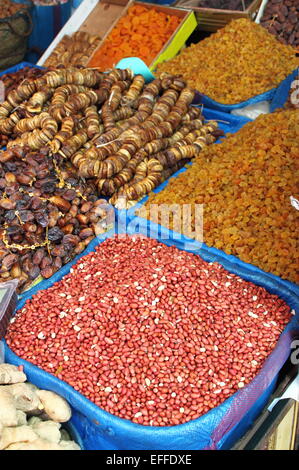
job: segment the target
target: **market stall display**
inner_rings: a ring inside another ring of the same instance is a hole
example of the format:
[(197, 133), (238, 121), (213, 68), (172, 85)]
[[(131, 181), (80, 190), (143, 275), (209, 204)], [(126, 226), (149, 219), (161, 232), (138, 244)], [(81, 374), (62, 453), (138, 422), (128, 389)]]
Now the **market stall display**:
[(146, 85), (142, 75), (134, 75), (131, 70), (112, 69), (104, 75), (96, 70), (71, 68), (50, 71), (41, 78), (31, 82), (22, 84), (10, 94), (0, 108), (0, 133), (17, 136), (7, 144), (7, 150), (0, 154), (0, 162), (9, 161), (14, 154), (14, 146), (27, 146), (34, 151), (46, 146), (61, 159), (70, 160), (78, 170), (78, 176), (85, 178), (93, 178), (99, 194), (111, 197), (110, 202), (116, 206), (121, 198), (121, 204), (130, 205), (159, 185), (161, 181), (173, 173), (196, 155), (207, 145), (213, 143), (222, 132), (217, 129), (218, 125), (216, 121), (204, 122), (200, 108), (191, 107), (195, 92), (187, 87), (185, 82), (175, 76), (166, 75)]
[(141, 58), (149, 67), (167, 42), (180, 25), (182, 19), (177, 16), (165, 13), (153, 7), (149, 8), (145, 5), (140, 3), (131, 5), (127, 12), (117, 23), (94, 54), (89, 62), (89, 66), (96, 67), (103, 71), (115, 66), (119, 60), (125, 57), (135, 56)]
[(188, 85), (218, 102), (225, 104), (235, 104), (256, 96), (276, 87), (285, 78), (299, 65), (299, 60), (296, 56), (293, 48), (279, 43), (274, 36), (269, 33), (263, 28), (247, 19), (239, 19), (233, 21), (223, 28), (197, 44), (193, 44), (182, 51), (177, 57), (158, 65), (157, 74), (164, 72), (180, 74), (187, 80)]
[(0, 450), (80, 450), (80, 446), (72, 440), (67, 431), (61, 425), (71, 419), (71, 408), (65, 399), (50, 391), (38, 389), (35, 385), (29, 383), (23, 369), (10, 364), (0, 364)]
[(80, 31), (85, 32), (94, 36), (98, 36), (103, 37), (114, 23), (123, 11), (128, 0), (83, 0), (81, 3), (60, 31), (55, 37), (52, 42), (37, 62), (37, 65), (43, 66), (45, 62), (66, 35), (70, 36), (76, 32)]
[[(153, 239), (132, 236), (106, 240), (92, 252), (79, 260), (68, 275), (48, 289), (35, 294), (16, 315), (15, 320), (10, 326), (6, 338), (8, 344), (16, 354), (62, 379), (106, 411), (137, 423), (150, 426), (172, 426), (197, 418), (217, 406), (253, 379), (274, 347), (282, 330), (292, 317), (289, 306), (276, 296), (228, 272), (216, 263), (209, 264), (197, 256), (162, 244)], [(43, 315), (50, 311), (51, 315)]]
[(297, 0), (283, 0), (278, 2), (275, 0), (268, 0), (262, 17), (259, 23), (263, 26), (281, 42), (292, 46), (296, 49), (299, 49), (299, 4)]
[(45, 67), (56, 67), (60, 65), (69, 66), (85, 66), (93, 52), (97, 47), (101, 40), (101, 37), (97, 35), (92, 35), (83, 31), (79, 31), (69, 35), (65, 35), (47, 59), (44, 64)]
[[(235, 443), (247, 430), (269, 400), (299, 330), (299, 235), (299, 159), (297, 24), (294, 19), (298, 2), (269, 0), (262, 26), (252, 22), (263, 0), (201, 0), (182, 1), (179, 8), (125, 0), (87, 0), (81, 6), (41, 58), (48, 70), (26, 68), (0, 76), (5, 88), (0, 113), (0, 161), (0, 341), (0, 389), (0, 450), (20, 450), (139, 449), (222, 449)], [(249, 122), (227, 112), (268, 99), (269, 113)], [(196, 25), (194, 11), (201, 29), (211, 31), (227, 26), (198, 43), (180, 51)], [(79, 439), (67, 435), (62, 422), (77, 426)], [(198, 205), (203, 205), (203, 231), (196, 231)], [(118, 59), (136, 56), (131, 65)]]
[(298, 197), (298, 113), (295, 109), (260, 116), (253, 122), (247, 124), (235, 134), (226, 138), (221, 144), (208, 148), (202, 152), (188, 170), (170, 182), (164, 190), (157, 194), (150, 196), (145, 208), (141, 208), (139, 214), (150, 217), (150, 204), (156, 204), (204, 204), (204, 240), (207, 245), (223, 250), (226, 254), (231, 254), (266, 271), (298, 284), (299, 279), (298, 266), (298, 235), (299, 213), (290, 203), (290, 196)]

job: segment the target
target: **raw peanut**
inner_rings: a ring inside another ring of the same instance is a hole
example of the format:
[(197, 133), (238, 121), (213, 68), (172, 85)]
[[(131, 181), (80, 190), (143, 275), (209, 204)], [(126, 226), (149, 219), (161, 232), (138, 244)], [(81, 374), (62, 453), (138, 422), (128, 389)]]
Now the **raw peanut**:
[(251, 381), (260, 370), (264, 362), (275, 346), (280, 334), (292, 316), (289, 307), (277, 296), (228, 272), (218, 264), (205, 262), (198, 256), (141, 236), (108, 238), (92, 252), (80, 259), (68, 275), (48, 289), (35, 294), (16, 315), (15, 321), (10, 324), (6, 339), (8, 344), (16, 354), (65, 381), (101, 408), (118, 416), (146, 426), (169, 426), (181, 424), (197, 418), (220, 404)]

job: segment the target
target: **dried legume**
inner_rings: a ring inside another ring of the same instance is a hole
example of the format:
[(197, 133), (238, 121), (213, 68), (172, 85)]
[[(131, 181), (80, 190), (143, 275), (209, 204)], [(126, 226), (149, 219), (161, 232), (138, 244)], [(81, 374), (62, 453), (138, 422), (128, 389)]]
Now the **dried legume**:
[(282, 330), (291, 317), (290, 310), (283, 300), (225, 270), (218, 263), (207, 263), (197, 256), (143, 237), (120, 237), (107, 240), (96, 248), (96, 252), (82, 257), (67, 276), (47, 290), (38, 292), (17, 314), (10, 325), (6, 340), (16, 354), (64, 380), (100, 407), (113, 414), (143, 425), (168, 426), (187, 422), (200, 416), (219, 404), (249, 382), (257, 374), (266, 358), (273, 349)]
[(83, 66), (87, 64), (88, 60), (101, 41), (101, 37), (97, 35), (92, 35), (84, 31), (78, 31), (70, 35), (65, 35), (61, 40), (47, 59), (44, 65), (47, 67), (56, 67), (61, 65), (68, 66)]

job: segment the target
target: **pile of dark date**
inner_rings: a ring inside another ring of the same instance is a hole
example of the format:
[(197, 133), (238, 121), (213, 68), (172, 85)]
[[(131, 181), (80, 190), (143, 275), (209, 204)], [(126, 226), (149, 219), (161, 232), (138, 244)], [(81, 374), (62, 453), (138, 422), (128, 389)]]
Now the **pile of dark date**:
[[(48, 155), (48, 149), (43, 149), (38, 152), (33, 152), (25, 147), (15, 147), (6, 154), (5, 161), (0, 161), (0, 283), (15, 278), (19, 279), (19, 292), (25, 290), (40, 276), (48, 278), (82, 251), (94, 237), (106, 231), (109, 222), (108, 217), (109, 210), (105, 200), (99, 200), (94, 185), (77, 176), (71, 164), (62, 162)], [(111, 221), (113, 215), (110, 211)]]
[(260, 24), (265, 27), (269, 32), (275, 35), (280, 42), (287, 44), (299, 49), (299, 0), (269, 0), (267, 4)]

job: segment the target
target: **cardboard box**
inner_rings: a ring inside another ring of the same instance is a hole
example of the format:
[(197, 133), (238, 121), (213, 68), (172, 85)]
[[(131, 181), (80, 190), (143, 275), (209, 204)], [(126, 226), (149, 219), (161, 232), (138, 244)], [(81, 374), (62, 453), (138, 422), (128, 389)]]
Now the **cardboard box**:
[(190, 9), (182, 8), (175, 8), (147, 3), (135, 2), (132, 0), (84, 0), (64, 27), (60, 32), (40, 59), (37, 65), (43, 65), (55, 48), (66, 34), (70, 35), (77, 31), (85, 31), (91, 34), (98, 34), (103, 38), (94, 52), (90, 57), (89, 60), (101, 46), (120, 18), (126, 14), (129, 7), (133, 4), (139, 3), (143, 6), (149, 8), (154, 8), (159, 11), (178, 16), (182, 21), (171, 37), (163, 47), (150, 66), (152, 72), (158, 63), (173, 58), (180, 50), (184, 45), (186, 41), (196, 27), (197, 23), (194, 13)]
[[(126, 15), (129, 8), (133, 5), (141, 5), (146, 8), (151, 9), (153, 8), (158, 11), (179, 17), (181, 20), (180, 24), (155, 58), (149, 66), (150, 70), (153, 71), (159, 63), (173, 58), (180, 50), (184, 45), (186, 41), (196, 27), (197, 23), (195, 16), (191, 9), (176, 8), (154, 4), (132, 1), (128, 1), (126, 6), (115, 22), (111, 26), (108, 30), (97, 48), (92, 55), (90, 59), (94, 56), (104, 43), (106, 39), (122, 17)], [(108, 0), (110, 2), (115, 0)]]
[(179, 0), (177, 3), (178, 6), (186, 8), (191, 8), (194, 12), (196, 16), (199, 26), (201, 30), (210, 32), (214, 32), (228, 24), (231, 20), (239, 18), (248, 18), (254, 21), (259, 11), (260, 5), (261, 7), (262, 0), (253, 0), (247, 9), (243, 11), (228, 10), (207, 8), (203, 8), (198, 6), (200, 4), (200, 0)]

